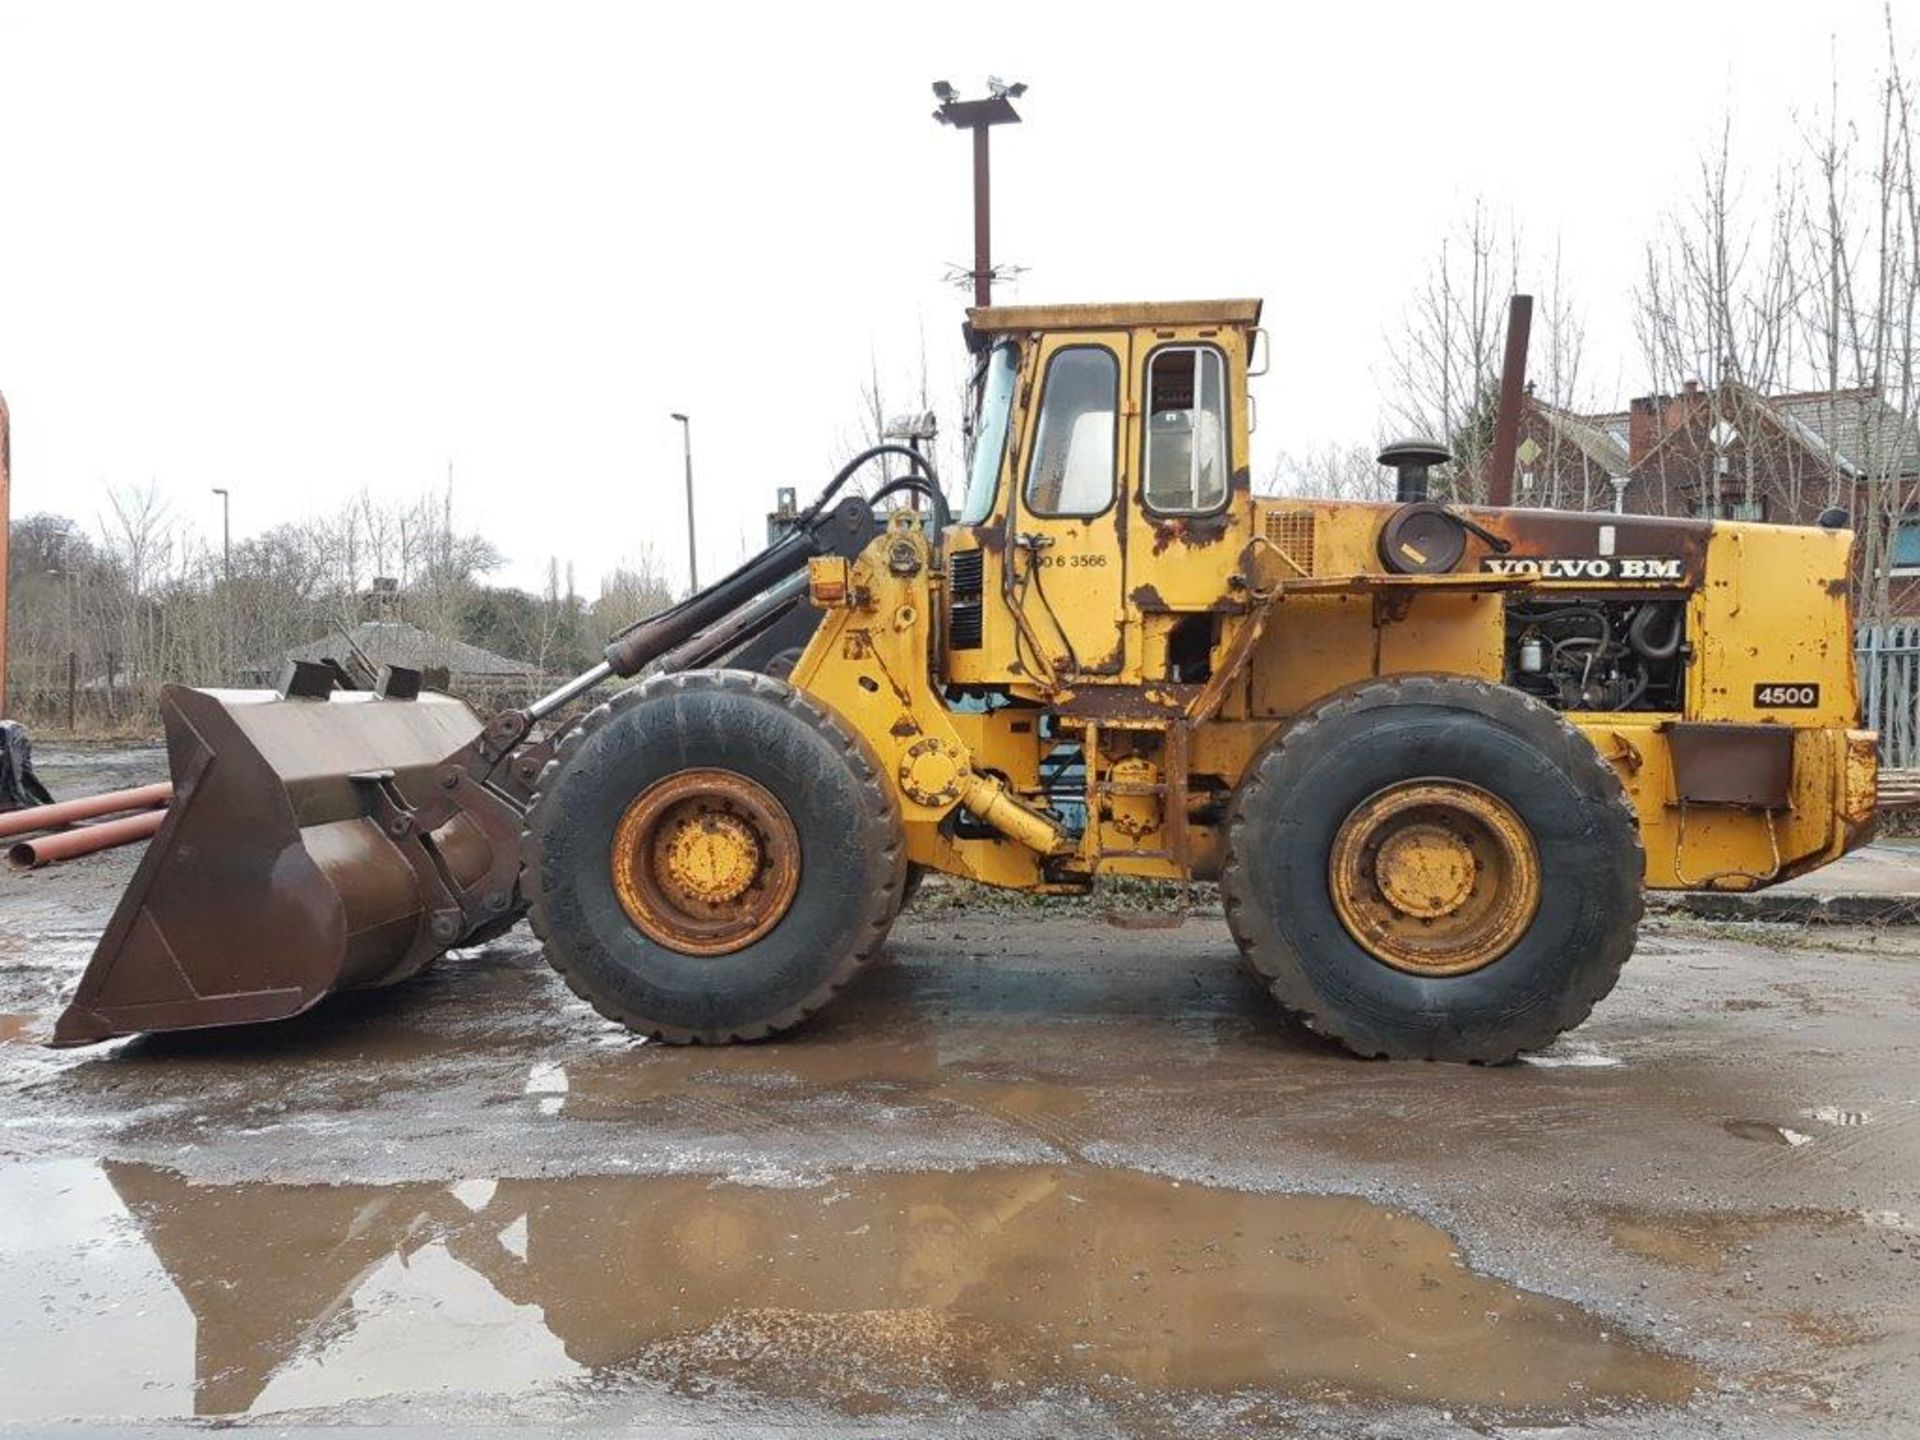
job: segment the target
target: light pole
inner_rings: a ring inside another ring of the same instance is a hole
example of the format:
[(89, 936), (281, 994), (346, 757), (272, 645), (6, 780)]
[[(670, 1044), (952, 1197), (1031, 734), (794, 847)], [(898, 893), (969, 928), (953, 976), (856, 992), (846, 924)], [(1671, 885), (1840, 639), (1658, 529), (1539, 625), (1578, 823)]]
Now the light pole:
[(683, 413), (673, 412), (671, 418), (682, 426), (687, 518), (690, 593), (698, 590), (693, 477), (690, 436), (690, 417)]
[(226, 488), (214, 487), (211, 492), (221, 498), (223, 519), (223, 573), (225, 582), (230, 586), (231, 582), (230, 494)]
[(991, 288), (995, 273), (991, 260), (991, 189), (988, 133), (993, 126), (1021, 121), (1011, 102), (1026, 93), (1025, 83), (1006, 84), (995, 78), (988, 78), (989, 97), (971, 101), (960, 100), (953, 86), (944, 80), (934, 82), (932, 89), (940, 104), (933, 117), (940, 123), (972, 132), (974, 221), (974, 261), (970, 274), (975, 307), (991, 306)]

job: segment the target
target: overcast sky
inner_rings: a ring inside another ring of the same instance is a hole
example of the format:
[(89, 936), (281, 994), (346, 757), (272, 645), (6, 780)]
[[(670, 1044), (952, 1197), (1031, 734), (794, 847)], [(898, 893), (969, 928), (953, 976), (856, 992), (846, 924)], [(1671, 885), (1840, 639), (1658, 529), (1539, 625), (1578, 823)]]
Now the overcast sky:
[(755, 541), (777, 484), (814, 492), (853, 444), (870, 364), (906, 409), (926, 368), (950, 427), (964, 295), (940, 279), (970, 248), (968, 147), (929, 118), (936, 77), (976, 94), (989, 73), (1028, 82), (1023, 126), (995, 132), (996, 259), (1029, 267), (1006, 301), (1264, 296), (1275, 363), (1259, 386), (1258, 474), (1279, 450), (1374, 437), (1393, 331), (1442, 232), (1482, 194), (1546, 255), (1555, 243), (1589, 329), (1586, 375), (1598, 403), (1640, 388), (1627, 304), (1642, 248), (1726, 112), (1745, 162), (1760, 173), (1801, 146), (1797, 125), (1822, 101), (1831, 69), (1861, 99), (1884, 47), (1879, 0), (1767, 3), (1205, 5), (1043, 4), (868, 5), (96, 4), (0, 3), (0, 383), (14, 410), (14, 513), (58, 509), (92, 523), (109, 484), (158, 483), (180, 520), (218, 537), (217, 485), (231, 489), (236, 537), (321, 509), (362, 488), (401, 499), (440, 487), (452, 463), (456, 520), (491, 535), (511, 557), (502, 579), (536, 587), (552, 554), (575, 562), (581, 586), (646, 546), (685, 576), (678, 409), (692, 414), (702, 567), (712, 573)]

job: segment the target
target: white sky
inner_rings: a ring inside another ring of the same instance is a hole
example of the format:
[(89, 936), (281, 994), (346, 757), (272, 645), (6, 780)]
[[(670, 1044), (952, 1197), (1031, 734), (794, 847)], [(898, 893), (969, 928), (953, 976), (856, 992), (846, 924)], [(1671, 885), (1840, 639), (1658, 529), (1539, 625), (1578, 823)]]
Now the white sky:
[(1391, 334), (1441, 234), (1481, 193), (1545, 255), (1555, 240), (1589, 328), (1586, 376), (1600, 402), (1639, 392), (1628, 305), (1641, 250), (1727, 109), (1754, 181), (1800, 145), (1796, 126), (1824, 97), (1833, 57), (1850, 92), (1869, 84), (1883, 47), (1879, 0), (1769, 3), (1042, 4), (854, 5), (100, 4), (0, 2), (0, 383), (14, 411), (14, 514), (59, 509), (92, 523), (109, 484), (159, 483), (180, 519), (218, 541), (218, 485), (231, 489), (236, 538), (360, 490), (407, 499), (455, 477), (455, 514), (508, 551), (507, 581), (537, 587), (550, 554), (575, 561), (581, 585), (646, 546), (685, 576), (678, 409), (692, 414), (703, 571), (713, 574), (757, 541), (776, 484), (812, 494), (851, 447), (870, 360), (908, 409), (923, 347), (950, 432), (963, 295), (940, 280), (971, 249), (968, 146), (929, 118), (935, 77), (976, 95), (987, 73), (1028, 81), (1023, 126), (995, 132), (995, 258), (1031, 267), (1006, 301), (1265, 296), (1275, 364), (1260, 386), (1257, 475), (1280, 449), (1373, 438)]

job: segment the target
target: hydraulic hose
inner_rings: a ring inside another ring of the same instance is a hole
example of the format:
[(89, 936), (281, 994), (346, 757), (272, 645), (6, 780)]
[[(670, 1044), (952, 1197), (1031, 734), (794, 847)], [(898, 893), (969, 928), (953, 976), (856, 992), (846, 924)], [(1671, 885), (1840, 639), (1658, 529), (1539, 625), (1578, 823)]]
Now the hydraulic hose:
[[(632, 677), (664, 654), (690, 643), (776, 586), (783, 586), (782, 596), (752, 618), (764, 628), (792, 598), (784, 589), (813, 557), (831, 553), (857, 554), (874, 532), (871, 504), (901, 490), (913, 490), (931, 497), (936, 526), (946, 527), (948, 510), (932, 462), (911, 447), (889, 442), (864, 449), (841, 467), (815, 501), (798, 515), (795, 528), (727, 575), (660, 612), (641, 618), (617, 632), (606, 645), (604, 661), (539, 700), (525, 713), (536, 720), (587, 693), (613, 676)], [(862, 466), (886, 454), (906, 458), (922, 473), (891, 480), (871, 499), (851, 497), (828, 509), (836, 495)]]
[(946, 513), (935, 470), (925, 457), (905, 445), (886, 443), (859, 452), (837, 472), (816, 500), (799, 514), (793, 530), (719, 580), (662, 611), (635, 621), (613, 635), (605, 655), (615, 674), (633, 676), (665, 650), (682, 643), (783, 578), (803, 568), (809, 558), (836, 548), (821, 532), (838, 525), (851, 532), (860, 529), (862, 520), (870, 521), (870, 500), (850, 499), (827, 511), (835, 495), (862, 466), (884, 455), (899, 455), (912, 461), (926, 477), (904, 477), (881, 489), (882, 497), (909, 480), (936, 498), (936, 521), (944, 523)]
[(837, 472), (817, 499), (799, 516), (802, 524), (817, 516), (855, 473), (872, 460), (885, 455), (895, 455), (908, 459), (924, 474), (938, 492), (938, 477), (930, 461), (918, 451), (901, 444), (889, 442), (870, 447), (858, 453)]
[[(726, 577), (667, 610), (646, 618), (622, 632), (605, 649), (605, 659), (614, 672), (626, 678), (637, 674), (662, 653), (681, 644), (750, 601), (771, 586), (804, 569), (810, 559), (831, 547), (817, 532), (829, 527), (817, 524), (796, 529)], [(851, 501), (863, 515), (867, 515), (864, 502)]]
[(896, 493), (911, 492), (927, 495), (931, 501), (935, 530), (933, 541), (937, 545), (940, 534), (950, 525), (950, 516), (944, 495), (936, 483), (920, 475), (898, 477), (884, 485), (869, 498), (869, 502), (875, 505)]

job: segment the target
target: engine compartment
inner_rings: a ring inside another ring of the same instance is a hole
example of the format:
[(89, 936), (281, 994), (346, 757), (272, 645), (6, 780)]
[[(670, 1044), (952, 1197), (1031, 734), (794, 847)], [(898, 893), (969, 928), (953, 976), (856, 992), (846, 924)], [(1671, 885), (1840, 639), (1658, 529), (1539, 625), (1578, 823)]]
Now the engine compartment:
[(1679, 711), (1683, 706), (1685, 668), (1691, 657), (1684, 600), (1655, 597), (1556, 595), (1551, 598), (1516, 598), (1508, 602), (1506, 613), (1505, 669), (1507, 682), (1560, 711), (1641, 712)]

